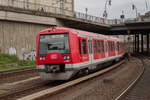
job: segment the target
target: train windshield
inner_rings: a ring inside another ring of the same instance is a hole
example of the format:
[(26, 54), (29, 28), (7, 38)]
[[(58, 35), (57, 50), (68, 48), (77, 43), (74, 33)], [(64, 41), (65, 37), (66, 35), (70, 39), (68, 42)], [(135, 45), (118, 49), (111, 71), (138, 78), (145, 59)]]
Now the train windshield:
[(68, 34), (53, 34), (51, 35), (40, 35), (39, 50), (39, 55), (45, 55), (52, 52), (58, 52), (62, 54), (68, 54), (70, 53), (69, 44), (69, 39)]

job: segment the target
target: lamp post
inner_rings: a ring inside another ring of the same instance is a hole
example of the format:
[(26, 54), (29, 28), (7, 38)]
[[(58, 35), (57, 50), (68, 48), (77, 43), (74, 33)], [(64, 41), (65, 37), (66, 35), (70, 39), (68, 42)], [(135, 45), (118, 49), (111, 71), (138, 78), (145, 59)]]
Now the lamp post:
[(87, 16), (88, 8), (85, 8), (86, 16), (86, 20), (87, 18)]
[(138, 17), (138, 13), (136, 5), (133, 4), (132, 6), (132, 10), (135, 10), (136, 14), (136, 19)]
[(110, 5), (111, 7), (111, 2), (113, 1), (110, 0), (106, 0), (105, 7), (103, 15), (104, 19), (106, 20), (108, 15), (107, 10), (107, 5)]
[(124, 11), (122, 11), (122, 15), (120, 15), (120, 17), (122, 21), (123, 24), (124, 22), (124, 17), (125, 19)]
[(148, 4), (147, 0), (145, 0), (146, 8), (148, 11)]

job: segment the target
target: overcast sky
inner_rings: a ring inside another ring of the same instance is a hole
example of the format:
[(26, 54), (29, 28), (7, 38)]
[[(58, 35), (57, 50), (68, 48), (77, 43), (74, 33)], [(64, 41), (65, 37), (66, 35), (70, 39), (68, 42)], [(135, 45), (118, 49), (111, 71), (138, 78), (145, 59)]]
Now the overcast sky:
[[(136, 14), (134, 10), (132, 10), (132, 4), (135, 4), (138, 10), (138, 14), (139, 13), (143, 14), (149, 10), (150, 12), (150, 0), (147, 0), (148, 4), (148, 9), (146, 9), (146, 5), (145, 0), (112, 0), (112, 4), (111, 6), (107, 6), (108, 16), (108, 18), (120, 18), (120, 16), (122, 13), (123, 10), (126, 18), (133, 18), (137, 15)], [(106, 0), (74, 0), (75, 2), (75, 11), (81, 12), (85, 12), (85, 8), (88, 8), (88, 14), (96, 16), (102, 17), (104, 11), (104, 7)]]

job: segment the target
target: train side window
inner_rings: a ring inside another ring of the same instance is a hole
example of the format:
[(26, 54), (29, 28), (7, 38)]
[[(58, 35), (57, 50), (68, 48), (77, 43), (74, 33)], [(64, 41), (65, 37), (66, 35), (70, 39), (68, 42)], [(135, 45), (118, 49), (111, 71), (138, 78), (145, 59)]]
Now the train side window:
[(102, 52), (104, 52), (104, 42), (102, 40)]
[(111, 43), (109, 41), (109, 53), (111, 50)]
[(113, 42), (111, 42), (111, 47), (113, 53)]
[(114, 52), (115, 50), (115, 42), (113, 43), (114, 45)]
[(94, 52), (97, 53), (97, 42), (98, 41), (94, 40)]
[(88, 43), (89, 53), (92, 54), (92, 41), (90, 40), (88, 40)]
[(101, 48), (100, 41), (98, 41), (98, 52), (100, 53), (101, 52)]
[(119, 42), (117, 43), (118, 51), (120, 50), (119, 46)]
[(89, 53), (91, 53), (90, 41), (89, 39), (88, 42)]
[(113, 52), (114, 50), (114, 42), (112, 42)]
[(111, 42), (109, 42), (109, 52), (111, 52)]
[(111, 42), (112, 44), (112, 53), (113, 51), (113, 42)]
[(121, 49), (121, 44), (119, 42), (119, 52)]
[(114, 41), (114, 52), (116, 47), (115, 43)]
[(118, 51), (118, 46), (117, 42), (115, 43), (116, 47), (115, 45), (116, 51)]
[(87, 44), (85, 39), (82, 39), (82, 42), (83, 54), (87, 54)]
[(107, 49), (108, 51), (107, 42), (107, 41), (105, 41), (105, 51), (108, 52)]
[(119, 52), (121, 49), (121, 44), (119, 42)]
[(101, 41), (101, 51), (104, 52), (104, 43), (105, 42)]
[(115, 42), (113, 42), (114, 48), (114, 52), (115, 50)]
[(111, 51), (110, 44), (110, 42), (108, 42), (109, 53)]
[(82, 40), (78, 39), (79, 43), (79, 51), (81, 55), (81, 41)]
[(121, 50), (121, 42), (120, 44), (120, 52)]
[(93, 48), (92, 44), (93, 46), (92, 41), (92, 40), (90, 40), (91, 50), (91, 55), (93, 51), (92, 46)]
[(120, 46), (121, 52), (123, 49), (122, 42), (121, 44), (120, 42)]

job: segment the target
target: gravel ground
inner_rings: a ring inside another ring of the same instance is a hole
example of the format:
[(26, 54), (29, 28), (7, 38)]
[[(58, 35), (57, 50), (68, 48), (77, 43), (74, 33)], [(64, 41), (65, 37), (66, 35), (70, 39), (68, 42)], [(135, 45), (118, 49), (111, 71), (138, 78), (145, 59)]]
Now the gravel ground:
[(89, 80), (81, 83), (72, 87), (66, 89), (60, 92), (53, 95), (51, 95), (47, 98), (43, 98), (43, 100), (114, 100), (115, 97), (119, 95), (121, 90), (128, 86), (128, 84), (132, 81), (138, 76), (142, 69), (142, 64), (140, 60), (135, 58), (133, 58), (129, 61), (126, 61), (125, 64), (122, 65), (116, 69), (110, 72), (92, 79)]
[(148, 60), (149, 59), (145, 59), (144, 61), (146, 65), (145, 67), (145, 71), (142, 77), (138, 83), (134, 86), (135, 87), (131, 89), (127, 95), (123, 100), (150, 100), (150, 59)]

